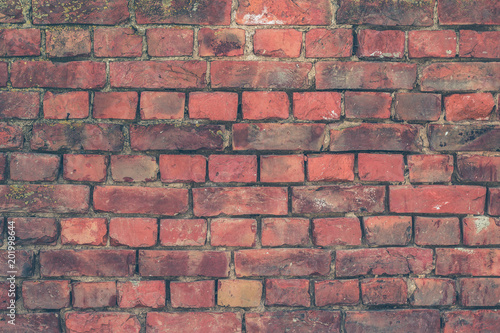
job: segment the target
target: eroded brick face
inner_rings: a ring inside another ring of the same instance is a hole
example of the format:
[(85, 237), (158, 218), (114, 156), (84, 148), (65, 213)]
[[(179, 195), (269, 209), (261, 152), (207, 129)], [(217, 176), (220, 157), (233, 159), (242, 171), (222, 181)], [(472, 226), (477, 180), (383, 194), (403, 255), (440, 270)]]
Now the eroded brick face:
[[(500, 327), (500, 94), (500, 1), (487, 0), (0, 0), (0, 236), (0, 332), (46, 333), (342, 333), (493, 333)], [(16, 304), (16, 326), (9, 324), (10, 304)]]

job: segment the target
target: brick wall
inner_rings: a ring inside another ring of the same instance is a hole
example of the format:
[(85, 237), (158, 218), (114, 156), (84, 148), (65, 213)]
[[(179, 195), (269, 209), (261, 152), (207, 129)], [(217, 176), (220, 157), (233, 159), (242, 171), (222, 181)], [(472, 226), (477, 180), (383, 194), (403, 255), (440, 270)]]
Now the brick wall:
[[(500, 322), (500, 237), (500, 121), (498, 109), (500, 85), (500, 1), (494, 0), (131, 0), (1, 0), (0, 7), (0, 203), (2, 239), (0, 270), (0, 332), (134, 333), (377, 332), (497, 332)], [(11, 300), (16, 299), (16, 327), (8, 323)], [(10, 271), (15, 271), (15, 297), (8, 295)], [(9, 245), (15, 247), (15, 266), (8, 268)]]

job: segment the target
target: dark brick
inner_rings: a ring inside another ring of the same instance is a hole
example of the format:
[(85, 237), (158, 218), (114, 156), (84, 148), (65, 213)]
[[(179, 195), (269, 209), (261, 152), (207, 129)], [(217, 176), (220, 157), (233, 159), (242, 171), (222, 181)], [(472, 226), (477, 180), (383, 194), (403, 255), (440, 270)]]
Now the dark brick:
[(388, 333), (413, 332), (424, 333), (434, 333), (440, 331), (440, 314), (438, 310), (424, 309), (409, 309), (405, 310), (394, 310), (372, 311), (347, 311), (345, 322), (346, 331), (350, 333), (377, 333), (381, 332)]
[(24, 23), (25, 21), (23, 14), (22, 0), (10, 0), (4, 2), (0, 9), (0, 23)]
[(441, 95), (435, 94), (407, 93), (396, 93), (395, 114), (396, 119), (411, 121), (435, 121), (439, 119), (441, 112)]
[(467, 310), (454, 310), (456, 311), (444, 312), (444, 326), (443, 333), (469, 333), (473, 332), (492, 333), (497, 331), (500, 324), (500, 310), (477, 310), (473, 311)]
[(285, 332), (284, 329), (289, 332), (327, 333), (340, 333), (340, 326), (341, 316), (339, 311), (326, 311), (313, 310), (309, 311), (277, 312), (250, 313), (245, 315), (246, 327), (248, 333), (262, 333)]
[(421, 77), (421, 91), (467, 91), (471, 90), (492, 91), (498, 91), (500, 88), (500, 62), (491, 62), (487, 63), (475, 62), (442, 62), (438, 63), (434, 63), (424, 67)]
[(59, 313), (29, 313), (27, 314), (16, 314), (15, 326), (7, 322), (11, 319), (6, 314), (0, 316), (0, 330), (4, 333), (38, 333), (42, 332), (47, 333), (61, 333)]
[(473, 1), (467, 0), (439, 0), (438, 3), (439, 23), (443, 25), (470, 25), (474, 24), (483, 25), (500, 25), (500, 5), (497, 1), (483, 0), (477, 0)]
[(15, 276), (20, 277), (29, 277), (33, 274), (34, 266), (34, 256), (32, 251), (29, 251), (16, 249), (15, 254), (16, 255), (14, 267), (13, 269), (7, 265), (8, 259), (8, 250), (0, 250), (0, 259), (6, 263), (0, 270), (0, 276), (7, 277), (13, 273), (8, 273), (8, 271), (15, 271), (18, 273), (14, 273)]
[(435, 151), (500, 151), (500, 126), (496, 125), (481, 125), (477, 124), (463, 125), (451, 125), (430, 124), (428, 130), (430, 148)]
[(55, 218), (43, 218), (27, 217), (25, 218), (19, 217), (8, 218), (8, 221), (12, 221), (15, 226), (17, 242), (19, 244), (48, 245), (55, 245), (58, 235), (58, 229)]

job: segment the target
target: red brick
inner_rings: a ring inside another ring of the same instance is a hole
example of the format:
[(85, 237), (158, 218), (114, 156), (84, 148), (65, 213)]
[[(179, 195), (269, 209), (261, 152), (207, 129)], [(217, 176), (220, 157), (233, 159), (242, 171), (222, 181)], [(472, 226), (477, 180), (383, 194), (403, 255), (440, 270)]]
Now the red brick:
[(500, 314), (498, 310), (476, 310), (474, 311), (457, 310), (444, 313), (444, 328), (443, 333), (457, 333), (480, 332), (494, 332), (498, 327), (500, 323)]
[(130, 125), (130, 134), (131, 146), (133, 150), (197, 150), (201, 149), (222, 150), (224, 145), (225, 127), (218, 125), (202, 125), (198, 124), (194, 125), (190, 124), (183, 125), (173, 124), (159, 124), (155, 125)]
[(260, 157), (260, 182), (304, 182), (304, 155), (265, 155)]
[(102, 246), (107, 244), (107, 222), (105, 218), (70, 218), (61, 220), (61, 243), (64, 245), (98, 245)]
[(138, 96), (137, 92), (96, 92), (94, 96), (93, 117), (99, 119), (125, 119), (130, 120), (135, 119), (138, 101)]
[(32, 136), (30, 145), (32, 150), (56, 151), (65, 149), (82, 150), (119, 151), (123, 148), (124, 140), (122, 130), (122, 126), (116, 124), (102, 123), (95, 124), (70, 122), (66, 123), (41, 123), (33, 125)]
[(421, 91), (467, 91), (472, 90), (495, 91), (500, 89), (500, 63), (462, 62), (442, 62), (430, 64), (424, 67), (421, 77)]
[(378, 278), (374, 279), (365, 279), (361, 280), (361, 288), (363, 304), (368, 305), (385, 305), (406, 304), (407, 300), (407, 285), (404, 279), (400, 278)]
[(123, 182), (148, 182), (155, 181), (159, 170), (155, 157), (143, 155), (111, 155), (111, 173), (114, 181)]
[(194, 33), (192, 29), (186, 29), (179, 27), (173, 28), (151, 28), (146, 30), (146, 35), (149, 55), (155, 57), (159, 57), (192, 55), (193, 49)]
[[(21, 0), (13, 0), (5, 3), (5, 7), (4, 5), (0, 10), (0, 23), (24, 23), (25, 21), (23, 13), (23, 8)], [(7, 323), (7, 321), (4, 322)]]
[(90, 190), (88, 186), (76, 185), (47, 185), (27, 184), (25, 185), (0, 185), (0, 210), (6, 212), (30, 212), (71, 213), (87, 213), (89, 206), (89, 194)]
[(403, 155), (389, 154), (368, 154), (360, 153), (358, 156), (358, 171), (360, 179), (364, 181), (383, 181), (400, 182), (404, 181), (404, 164)]
[(500, 216), (500, 188), (489, 188), (489, 196), (488, 211), (489, 215)]
[(361, 245), (362, 234), (359, 219), (356, 217), (345, 217), (343, 218), (332, 218), (314, 219), (313, 222), (313, 232), (312, 230), (313, 241), (316, 246), (321, 246), (325, 247), (343, 245)]
[(307, 157), (308, 165), (307, 163), (308, 181), (354, 181), (354, 154), (322, 154), (320, 155), (308, 155)]
[(177, 92), (152, 92), (145, 91), (141, 92), (140, 107), (140, 112), (141, 118), (145, 120), (168, 119), (182, 119), (184, 115), (185, 99), (185, 94)]
[[(0, 309), (3, 310), (8, 310), (8, 306), (12, 307), (11, 303), (11, 299), (12, 299), (9, 294), (13, 291), (17, 294), (19, 293), (18, 287), (14, 283), (7, 281), (3, 282), (0, 282)], [(0, 326), (1, 328), (1, 323)]]
[(420, 246), (433, 245), (439, 245), (443, 246), (450, 245), (458, 245), (460, 242), (460, 223), (459, 219), (455, 217), (447, 218), (421, 217), (417, 217), (415, 220), (415, 243)]
[(364, 233), (368, 245), (407, 245), (411, 239), (412, 233), (412, 220), (410, 216), (375, 216), (371, 217), (363, 217)]
[(350, 186), (329, 185), (325, 186), (313, 186), (293, 187), (292, 200), (292, 209), (294, 213), (303, 214), (322, 214), (340, 212), (383, 212), (385, 200), (385, 188), (382, 186), (370, 186), (358, 185)]
[(202, 219), (162, 219), (160, 222), (160, 244), (163, 246), (201, 246), (205, 245), (207, 234), (207, 222)]
[(307, 307), (310, 306), (309, 284), (309, 280), (289, 279), (291, 280), (277, 279), (267, 279), (265, 283), (266, 293), (266, 297), (265, 301), (267, 306), (277, 305), (288, 306), (303, 306)]
[(238, 123), (233, 125), (233, 150), (320, 150), (323, 144), (325, 124), (289, 124), (285, 123), (281, 124), (271, 123), (254, 123), (250, 124), (246, 123)]
[(395, 114), (395, 118), (399, 120), (414, 121), (434, 121), (438, 120), (441, 114), (441, 95), (435, 94), (411, 93), (396, 93)]
[(259, 29), (255, 31), (253, 39), (253, 49), (255, 54), (258, 55), (270, 57), (291, 58), (296, 58), (300, 56), (302, 45), (302, 32), (292, 29)]
[(189, 94), (189, 118), (215, 120), (230, 121), (234, 121), (236, 120), (238, 105), (238, 94), (230, 92), (194, 92)]
[(212, 88), (228, 88), (283, 89), (304, 89), (310, 86), (308, 75), (312, 68), (312, 63), (294, 62), (247, 61), (213, 61), (211, 64), (211, 80)]
[(390, 118), (391, 112), (392, 97), (390, 93), (378, 92), (365, 92), (345, 91), (345, 112), (346, 118), (382, 119), (386, 119)]
[(62, 6), (60, 1), (56, 0), (35, 0), (32, 2), (33, 18), (33, 24), (82, 24), (105, 25), (116, 25), (129, 19), (128, 4), (127, 0), (95, 0), (92, 2), (77, 3), (67, 2), (67, 5)]
[(426, 31), (413, 30), (415, 31), (409, 31), (408, 36), (408, 54), (410, 58), (451, 58), (455, 57), (456, 53), (457, 39), (456, 32), (452, 30)]
[(260, 305), (262, 294), (262, 282), (253, 280), (218, 280), (218, 299), (217, 303), (219, 306), (238, 307), (256, 307)]
[(241, 106), (243, 118), (252, 120), (285, 119), (289, 117), (289, 104), (290, 104), (288, 96), (286, 92), (258, 91), (253, 92), (249, 91), (244, 91), (242, 94), (242, 106)]
[(122, 245), (132, 247), (148, 247), (153, 246), (156, 244), (158, 236), (158, 224), (156, 219), (148, 218), (111, 218), (109, 226), (109, 230), (110, 244), (113, 246), (118, 246)]
[(26, 56), (35, 56), (40, 55), (41, 34), (39, 29), (0, 29), (0, 57)]
[(465, 0), (440, 0), (438, 3), (439, 23), (443, 25), (470, 25), (474, 24), (489, 25), (496, 25), (500, 24), (500, 4), (486, 0), (479, 0), (472, 2)]
[(40, 273), (42, 277), (72, 276), (76, 277), (83, 276), (112, 277), (126, 277), (131, 276), (135, 273), (136, 259), (136, 255), (134, 250), (77, 250), (61, 249), (59, 250), (41, 250), (39, 258), (40, 262)]
[(0, 316), (0, 331), (7, 333), (18, 333), (16, 332), (31, 333), (41, 332), (48, 333), (57, 333), (61, 332), (59, 321), (59, 315), (56, 313), (30, 313), (26, 314), (16, 314), (15, 326), (9, 323), (10, 318), (7, 313)]
[(30, 244), (37, 245), (55, 245), (58, 235), (58, 229), (55, 218), (31, 218), (29, 217), (23, 218), (12, 217), (7, 219), (7, 222), (13, 222), (16, 229), (16, 240), (17, 244), (22, 245)]
[(486, 188), (477, 186), (468, 186), (452, 185), (448, 186), (442, 185), (434, 185), (408, 186), (390, 186), (389, 195), (390, 211), (398, 213), (431, 213), (445, 214), (449, 213), (454, 214), (482, 214), (484, 210), (486, 194)]
[(436, 275), (457, 275), (480, 276), (500, 275), (500, 249), (487, 249), (443, 248), (442, 249), (438, 248), (436, 251)]
[(198, 33), (198, 37), (199, 55), (203, 57), (208, 56), (241, 56), (244, 54), (245, 40), (245, 31), (242, 29), (231, 29), (229, 28), (219, 29), (201, 28)]
[(374, 248), (368, 249), (338, 250), (336, 253), (336, 277), (343, 277), (356, 276), (369, 274), (380, 275), (385, 274), (389, 275), (412, 274), (427, 274), (431, 272), (433, 268), (433, 253), (432, 249), (415, 248), (403, 248), (396, 247), (392, 248)]
[(117, 186), (98, 186), (94, 188), (93, 202), (95, 211), (109, 212), (121, 214), (146, 214), (169, 215), (175, 215), (186, 212), (188, 208), (188, 190), (177, 188), (160, 188)]
[(4, 87), (7, 85), (8, 77), (8, 66), (7, 62), (0, 62), (0, 87)]
[(217, 219), (212, 219), (210, 227), (211, 233), (211, 246), (227, 246), (250, 247), (255, 247), (257, 228), (257, 221), (254, 219), (238, 219), (221, 218)]
[(14, 125), (10, 125), (6, 123), (0, 123), (0, 149), (13, 149), (19, 148), (23, 145), (24, 138), (22, 130), (19, 126)]
[(94, 89), (99, 89), (104, 87), (106, 81), (105, 64), (101, 62), (84, 61), (62, 62), (36, 61), (27, 61), (21, 60), (13, 63), (11, 69), (11, 80), (13, 87), (20, 88), (38, 87), (55, 88)]
[(500, 245), (500, 218), (495, 219), (487, 216), (475, 216), (473, 217), (467, 217), (463, 219), (463, 241), (464, 245), (470, 246), (487, 245)]
[(168, 60), (169, 61), (134, 61), (114, 62), (110, 63), (110, 83), (112, 87), (123, 88), (139, 88), (154, 89), (169, 88), (173, 89), (182, 88), (203, 88), (207, 85), (205, 80), (207, 67), (206, 62), (200, 61), (196, 61)]
[(91, 42), (90, 31), (85, 29), (66, 28), (62, 29), (46, 30), (46, 53), (49, 58), (85, 56), (89, 56), (91, 52)]
[(148, 312), (146, 322), (147, 331), (154, 333), (175, 333), (187, 330), (192, 332), (201, 331), (205, 333), (241, 333), (241, 314), (237, 313), (229, 312), (216, 313), (212, 312), (179, 312), (175, 313), (159, 312)]
[(206, 157), (199, 155), (160, 155), (159, 162), (161, 181), (169, 183), (174, 182), (205, 182), (206, 176)]
[(345, 128), (335, 128), (330, 131), (330, 151), (368, 150), (399, 151), (420, 151), (422, 143), (419, 138), (419, 131), (421, 127), (417, 125), (401, 124), (386, 124), (365, 123)]
[(36, 119), (39, 113), (39, 92), (7, 91), (0, 91), (0, 118)]
[(466, 30), (460, 30), (460, 36), (459, 57), (486, 58), (500, 58), (500, 47), (497, 42), (500, 37), (500, 32), (496, 31), (486, 31), (482, 32)]
[(309, 245), (309, 220), (302, 218), (264, 218), (262, 221), (262, 236), (261, 240), (262, 246), (280, 246), (287, 245), (291, 246), (302, 245)]
[(236, 251), (234, 254), (235, 269), (237, 277), (257, 276), (296, 276), (319, 275), (328, 275), (330, 271), (330, 266), (331, 256), (329, 251), (317, 249), (253, 249)]
[(413, 306), (440, 306), (453, 305), (455, 304), (456, 294), (455, 281), (451, 279), (421, 278), (414, 278), (408, 283), (414, 286), (414, 290), (410, 292), (409, 296), (410, 302)]
[(473, 93), (471, 94), (456, 94), (445, 97), (445, 104), (446, 120), (450, 121), (473, 120), (488, 120), (495, 106), (495, 102), (491, 93)]
[(230, 252), (216, 251), (197, 251), (179, 250), (175, 251), (159, 250), (139, 250), (139, 272), (141, 276), (158, 276), (162, 277), (169, 276), (180, 276), (182, 277), (189, 276), (228, 277), (229, 273)]
[(7, 158), (5, 154), (0, 154), (0, 180), (5, 180), (6, 176), (5, 178), (6, 169), (8, 168), (7, 163)]
[(59, 309), (67, 307), (70, 305), (70, 290), (69, 281), (62, 281), (53, 280), (49, 281), (23, 281), (22, 288), (24, 307), (31, 310), (36, 309)]
[(332, 15), (329, 2), (326, 0), (320, 0), (312, 2), (306, 1), (300, 1), (292, 3), (284, 0), (274, 1), (270, 3), (262, 0), (247, 0), (239, 4), (236, 14), (236, 20), (237, 24), (250, 25), (330, 25)]
[(77, 333), (106, 332), (114, 333), (117, 332), (139, 333), (141, 329), (141, 324), (135, 315), (129, 313), (111, 312), (67, 312), (65, 315), (66, 333)]
[(192, 189), (194, 206), (193, 211), (195, 216), (216, 216), (221, 214), (234, 215), (251, 215), (255, 214), (276, 215), (286, 215), (288, 211), (288, 193), (287, 188), (273, 187), (211, 187), (209, 188), (198, 188)]
[(486, 182), (500, 182), (500, 156), (486, 156), (467, 154), (461, 154), (457, 156), (457, 170), (459, 179), (463, 181)]
[(405, 32), (397, 30), (386, 30), (380, 31), (367, 29), (363, 29), (358, 32), (358, 40), (359, 46), (357, 50), (357, 55), (360, 57), (392, 58), (401, 58), (404, 56), (405, 46)]
[(172, 307), (177, 308), (177, 307), (184, 308), (200, 308), (215, 307), (215, 280), (202, 280), (204, 281), (184, 282), (178, 282), (174, 281), (170, 282), (170, 299)]
[(166, 290), (165, 281), (117, 281), (118, 305), (121, 308), (130, 308), (143, 307), (160, 308), (165, 306), (166, 294)]
[(462, 305), (466, 307), (487, 306), (497, 306), (500, 302), (500, 279), (496, 278), (466, 278), (460, 280), (460, 300)]
[(311, 310), (309, 311), (277, 312), (247, 313), (245, 317), (247, 333), (265, 333), (280, 332), (285, 328), (292, 332), (325, 333), (329, 332), (334, 333), (340, 333), (340, 327), (341, 315), (339, 311), (325, 311)]
[(365, 24), (374, 25), (397, 26), (431, 26), (433, 23), (434, 0), (426, 0), (418, 2), (414, 2), (394, 0), (385, 1), (381, 3), (368, 0), (346, 0), (341, 2), (337, 14), (337, 23), (346, 24)]
[(364, 311), (346, 311), (345, 326), (347, 332), (358, 333), (368, 333), (383, 332), (387, 333), (408, 332), (417, 332), (428, 333), (440, 331), (440, 315), (439, 310), (427, 309), (404, 309), (400, 310)]
[(79, 181), (102, 182), (106, 180), (108, 160), (106, 156), (100, 155), (88, 155), (68, 154), (63, 155), (63, 178), (66, 180)]
[[(17, 249), (15, 253), (16, 255), (15, 261), (13, 269), (5, 265), (0, 270), (0, 276), (5, 277), (9, 277), (14, 274), (17, 277), (28, 277), (32, 276), (34, 269), (34, 255), (32, 251), (21, 250)], [(0, 259), (7, 263), (8, 261), (8, 250), (0, 250)], [(10, 271), (14, 271), (18, 273), (6, 273)]]
[(454, 169), (453, 164), (453, 156), (449, 155), (409, 155), (408, 160), (409, 176), (410, 182), (428, 182), (432, 183), (439, 182), (450, 182), (452, 174)]
[(60, 157), (56, 155), (24, 153), (13, 153), (10, 157), (10, 177), (12, 180), (23, 181), (55, 181), (58, 175), (58, 171), (60, 164)]
[(315, 286), (316, 306), (343, 305), (353, 305), (358, 304), (360, 299), (359, 284), (358, 280), (328, 280), (324, 281), (316, 281)]
[(335, 29), (331, 30), (327, 29), (312, 29), (305, 33), (305, 54), (307, 58), (316, 57), (322, 58), (329, 57), (347, 57), (351, 56), (353, 44), (353, 37), (351, 29)]
[(87, 118), (89, 115), (89, 96), (87, 92), (79, 91), (60, 93), (53, 93), (49, 91), (45, 93), (43, 100), (43, 111), (45, 119), (76, 119)]
[(316, 64), (316, 88), (321, 90), (326, 89), (371, 89), (375, 90), (380, 89), (412, 89), (416, 80), (416, 64), (393, 63), (387, 62), (353, 62), (325, 61)]
[(428, 124), (428, 133), (430, 148), (435, 151), (452, 151), (456, 150), (467, 151), (500, 151), (500, 126), (476, 124), (461, 125), (435, 124)]
[(94, 308), (116, 306), (117, 302), (117, 298), (116, 281), (110, 281), (108, 282), (77, 282), (72, 284), (73, 296), (73, 301), (72, 306), (75, 308)]
[(336, 120), (340, 119), (341, 113), (341, 94), (336, 92), (305, 92), (301, 93), (293, 93), (293, 101), (294, 105), (293, 110), (294, 118), (302, 120)]
[(142, 36), (136, 34), (132, 28), (96, 28), (94, 32), (94, 53), (96, 57), (140, 57), (142, 54)]
[(231, 1), (227, 0), (203, 0), (196, 3), (186, 3), (181, 0), (175, 0), (171, 2), (164, 2), (157, 0), (152, 1), (148, 0), (137, 0), (135, 4), (136, 17), (139, 24), (157, 23), (180, 24), (211, 25), (229, 25), (230, 21), (231, 5)]

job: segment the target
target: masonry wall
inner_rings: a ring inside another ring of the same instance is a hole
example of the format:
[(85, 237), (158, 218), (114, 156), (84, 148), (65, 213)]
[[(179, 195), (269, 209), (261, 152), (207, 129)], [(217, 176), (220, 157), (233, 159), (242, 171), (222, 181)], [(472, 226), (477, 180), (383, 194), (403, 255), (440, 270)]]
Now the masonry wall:
[(0, 332), (134, 333), (377, 332), (498, 332), (500, 293), (500, 128), (498, 107), (500, 86), (500, 1), (494, 0), (107, 0), (0, 0), (0, 203), (2, 239), (0, 270)]

